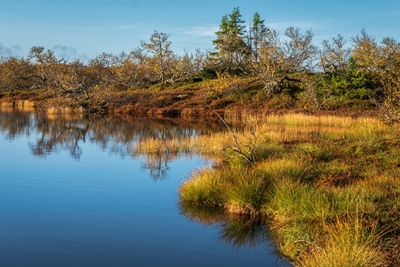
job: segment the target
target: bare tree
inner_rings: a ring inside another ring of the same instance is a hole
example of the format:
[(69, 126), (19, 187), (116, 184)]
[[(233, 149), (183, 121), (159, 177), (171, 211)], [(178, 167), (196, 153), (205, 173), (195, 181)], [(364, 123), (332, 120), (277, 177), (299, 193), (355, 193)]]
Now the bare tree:
[[(290, 74), (309, 71), (314, 69), (315, 65), (315, 60), (318, 49), (312, 42), (313, 34), (310, 29), (303, 34), (301, 33), (299, 28), (290, 27), (286, 30), (285, 34), (288, 40), (281, 41), (277, 32), (273, 30), (269, 30), (266, 34), (257, 54), (257, 60), (253, 67), (257, 76), (264, 84), (266, 89), (269, 93), (274, 94), (281, 92), (284, 86), (285, 81), (299, 83), (300, 79), (291, 77)], [(277, 72), (280, 74), (278, 78)]]
[(335, 72), (348, 69), (348, 64), (351, 54), (351, 48), (346, 47), (346, 41), (343, 36), (339, 34), (335, 37), (331, 38), (331, 40), (322, 40), (322, 50), (320, 54), (320, 61), (321, 67), (324, 73), (331, 72)]
[(285, 56), (284, 64), (281, 69), (286, 73), (301, 72), (308, 71), (312, 70), (315, 66), (315, 61), (318, 50), (318, 47), (313, 44), (313, 33), (311, 30), (307, 30), (305, 33), (301, 33), (301, 30), (298, 28), (290, 27), (285, 31), (285, 35), (290, 39), (284, 41), (283, 44), (282, 49)]
[(205, 54), (197, 48), (195, 53), (191, 53), (185, 50), (183, 55), (179, 57), (175, 57), (175, 61), (173, 65), (173, 71), (172, 69), (173, 75), (170, 80), (171, 82), (186, 81), (198, 75), (201, 71), (204, 65), (205, 59)]
[(275, 30), (269, 30), (264, 39), (258, 45), (257, 50), (254, 50), (255, 55), (254, 56), (258, 59), (253, 62), (253, 68), (252, 66), (253, 73), (264, 85), (264, 89), (271, 93), (278, 84), (276, 74), (280, 69), (284, 59), (281, 53), (280, 44), (280, 40), (278, 34)]
[(354, 44), (353, 52), (353, 56), (356, 62), (357, 68), (370, 76), (376, 86), (375, 90), (376, 90), (374, 101), (385, 113), (387, 117), (390, 121), (400, 121), (400, 53), (400, 43), (394, 39), (388, 37), (383, 39), (381, 43), (378, 43), (374, 37), (370, 35), (363, 29), (359, 35), (352, 39)]
[(170, 47), (172, 42), (167, 39), (171, 36), (170, 35), (162, 32), (154, 31), (150, 38), (150, 42), (141, 41), (141, 47), (153, 55), (153, 65), (157, 73), (159, 74), (161, 82), (164, 83), (166, 79), (166, 73), (168, 65), (168, 60), (174, 55)]

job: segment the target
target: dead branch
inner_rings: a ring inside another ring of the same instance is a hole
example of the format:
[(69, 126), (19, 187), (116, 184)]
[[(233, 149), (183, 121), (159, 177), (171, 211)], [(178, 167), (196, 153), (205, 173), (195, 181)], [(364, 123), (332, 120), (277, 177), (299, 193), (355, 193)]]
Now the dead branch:
[(240, 144), (236, 135), (234, 131), (218, 113), (216, 113), (218, 117), (231, 134), (233, 140), (235, 145), (233, 147), (229, 145), (225, 146), (223, 150), (229, 149), (236, 153), (240, 156), (242, 157), (253, 166), (255, 162), (254, 157), (254, 146), (249, 146), (251, 150), (246, 149), (247, 153), (243, 152), (243, 148)]

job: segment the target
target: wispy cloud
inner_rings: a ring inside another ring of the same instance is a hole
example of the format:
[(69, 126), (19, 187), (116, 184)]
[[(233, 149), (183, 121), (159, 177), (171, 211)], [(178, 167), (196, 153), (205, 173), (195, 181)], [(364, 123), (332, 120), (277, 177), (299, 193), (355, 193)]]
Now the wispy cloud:
[(219, 27), (216, 25), (209, 25), (207, 26), (197, 26), (189, 28), (181, 29), (181, 34), (184, 35), (195, 37), (213, 37), (215, 36), (215, 32), (218, 31)]
[(19, 55), (21, 51), (21, 47), (18, 45), (14, 45), (10, 47), (8, 46), (6, 46), (1, 43), (0, 44), (0, 56), (6, 57), (17, 56)]
[(55, 45), (52, 49), (54, 51), (58, 58), (62, 58), (66, 60), (71, 60), (79, 58), (81, 58), (84, 56), (79, 55), (74, 47), (70, 46)]

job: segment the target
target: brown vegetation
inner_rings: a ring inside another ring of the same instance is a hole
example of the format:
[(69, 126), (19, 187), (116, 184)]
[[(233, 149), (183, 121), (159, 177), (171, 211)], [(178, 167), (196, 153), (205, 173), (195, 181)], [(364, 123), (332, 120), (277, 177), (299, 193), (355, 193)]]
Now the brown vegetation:
[(292, 26), (284, 32), (285, 38), (281, 38), (276, 31), (265, 26), (257, 12), (247, 30), (238, 7), (230, 14), (223, 16), (220, 27), (213, 42), (215, 49), (210, 52), (195, 51), (177, 55), (170, 48), (169, 34), (155, 31), (148, 42), (142, 41), (140, 46), (129, 53), (113, 54), (103, 53), (85, 63), (79, 60), (69, 61), (57, 58), (54, 52), (39, 46), (32, 47), (28, 56), (18, 58), (12, 57), (0, 59), (0, 102), (31, 99), (37, 108), (78, 110), (87, 113), (110, 113), (140, 115), (199, 117), (212, 116), (217, 110), (229, 113), (247, 110), (298, 110), (306, 112), (333, 111), (359, 113), (371, 110), (380, 110), (389, 121), (399, 121), (399, 100), (400, 44), (392, 38), (384, 38), (380, 44), (364, 30), (348, 45), (341, 35), (322, 42), (320, 50), (313, 42), (313, 33), (310, 29), (304, 32)]

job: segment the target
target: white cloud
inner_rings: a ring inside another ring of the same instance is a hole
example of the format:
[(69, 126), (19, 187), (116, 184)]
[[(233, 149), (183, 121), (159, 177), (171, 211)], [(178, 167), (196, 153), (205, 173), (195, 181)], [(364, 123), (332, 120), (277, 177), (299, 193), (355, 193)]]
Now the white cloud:
[(187, 35), (195, 37), (213, 37), (215, 36), (215, 32), (218, 31), (219, 27), (215, 25), (211, 25), (207, 26), (197, 26), (180, 30), (182, 35)]

